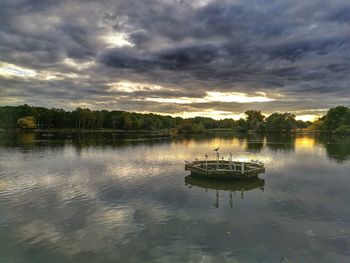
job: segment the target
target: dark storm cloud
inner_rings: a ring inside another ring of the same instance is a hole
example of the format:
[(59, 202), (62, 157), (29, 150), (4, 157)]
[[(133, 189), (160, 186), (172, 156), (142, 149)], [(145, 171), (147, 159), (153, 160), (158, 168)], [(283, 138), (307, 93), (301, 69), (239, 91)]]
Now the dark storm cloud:
[[(186, 111), (200, 111), (208, 109), (237, 112), (256, 107), (267, 112), (278, 110), (288, 110), (298, 112), (309, 112), (341, 104), (350, 105), (349, 77), (350, 73), (350, 4), (346, 1), (269, 1), (211, 1), (123, 0), (83, 1), (75, 0), (53, 1), (3, 0), (0, 9), (0, 62), (13, 64), (40, 72), (60, 74), (59, 78), (41, 79), (37, 77), (25, 78), (20, 76), (0, 77), (0, 90), (5, 104), (13, 99), (22, 102), (74, 108), (73, 103), (85, 103), (95, 108), (112, 107), (128, 110), (151, 111), (174, 113)], [(265, 103), (244, 103), (212, 102), (175, 105), (170, 103), (150, 101), (146, 98), (204, 98), (207, 91), (238, 92), (256, 96), (256, 92), (264, 92), (275, 101)], [(145, 87), (129, 92), (110, 87), (119, 82), (142, 83)], [(158, 84), (162, 89), (148, 88)]]
[(215, 47), (209, 46), (193, 46), (185, 48), (178, 48), (166, 50), (162, 50), (161, 52), (155, 54), (151, 54), (149, 58), (142, 58), (142, 55), (133, 53), (130, 49), (116, 49), (106, 52), (102, 57), (100, 61), (110, 67), (130, 69), (138, 71), (139, 70), (177, 70), (181, 71), (198, 66), (203, 66), (211, 62), (218, 57), (219, 50)]

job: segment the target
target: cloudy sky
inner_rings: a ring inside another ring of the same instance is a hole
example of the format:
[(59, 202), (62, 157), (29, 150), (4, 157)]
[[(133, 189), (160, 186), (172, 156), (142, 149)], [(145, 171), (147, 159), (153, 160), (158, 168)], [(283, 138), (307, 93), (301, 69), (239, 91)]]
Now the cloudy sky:
[(117, 109), (141, 112), (154, 112), (188, 117), (199, 115), (217, 118), (236, 117), (247, 109), (258, 109), (267, 114), (277, 111), (289, 111), (304, 119), (324, 113), (330, 107), (341, 105), (350, 106), (350, 0), (278, 0), (236, 0), (232, 1), (176, 0), (102, 0), (98, 1), (80, 0), (0, 0), (0, 105), (16, 105), (24, 103), (49, 107), (62, 107), (69, 110), (79, 106), (95, 109)]

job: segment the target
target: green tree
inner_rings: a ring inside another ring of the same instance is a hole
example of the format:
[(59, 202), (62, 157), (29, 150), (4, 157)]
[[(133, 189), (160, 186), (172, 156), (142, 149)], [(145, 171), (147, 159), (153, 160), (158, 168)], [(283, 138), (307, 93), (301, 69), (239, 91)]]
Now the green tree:
[(205, 128), (204, 127), (201, 123), (197, 124), (193, 124), (192, 129), (192, 133), (200, 133), (204, 132)]
[(241, 118), (239, 120), (235, 122), (235, 126), (234, 130), (236, 130), (238, 132), (247, 132), (245, 131), (249, 130), (249, 123), (245, 120)]
[(131, 113), (124, 113), (123, 116), (123, 126), (122, 126), (124, 130), (131, 130), (133, 126), (132, 120), (130, 114)]
[(142, 129), (143, 123), (143, 122), (139, 114), (133, 113), (131, 115), (132, 124), (132, 128), (133, 130), (137, 130)]
[(235, 121), (232, 119), (224, 118), (226, 119), (220, 120), (218, 122), (218, 128), (232, 128), (230, 129), (234, 128), (235, 124)]
[(291, 132), (292, 129), (296, 128), (296, 124), (295, 115), (294, 115), (290, 113), (284, 113), (282, 114), (278, 113), (274, 113), (272, 114), (266, 118), (266, 127), (268, 131), (273, 132)]
[(118, 116), (114, 115), (110, 118), (111, 122), (111, 125), (113, 129), (116, 129), (117, 128), (118, 120)]
[(246, 119), (249, 125), (249, 129), (252, 130), (257, 131), (261, 131), (262, 129), (265, 116), (260, 112), (262, 111), (253, 110), (249, 110), (245, 112), (246, 116)]
[(188, 119), (184, 120), (179, 124), (178, 131), (180, 133), (192, 133), (193, 129), (193, 124), (192, 120)]
[(215, 120), (207, 117), (194, 117), (196, 118), (191, 118), (191, 121), (196, 124), (201, 124), (207, 129), (218, 128), (218, 121)]
[(335, 129), (334, 133), (337, 134), (350, 134), (350, 125), (341, 125)]
[(322, 131), (324, 125), (323, 124), (324, 118), (319, 118), (316, 120), (308, 126), (309, 129), (313, 131), (318, 132)]
[(300, 129), (305, 128), (307, 128), (310, 124), (310, 123), (302, 121), (303, 120), (297, 120), (296, 123), (296, 127)]
[(322, 130), (325, 131), (334, 132), (338, 127), (350, 125), (350, 109), (347, 107), (341, 106), (337, 106), (337, 107), (329, 109), (329, 110), (324, 118)]

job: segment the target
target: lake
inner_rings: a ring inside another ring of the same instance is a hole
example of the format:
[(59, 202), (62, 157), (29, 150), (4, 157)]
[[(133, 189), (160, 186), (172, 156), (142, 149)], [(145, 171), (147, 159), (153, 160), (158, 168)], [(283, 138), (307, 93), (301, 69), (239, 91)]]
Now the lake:
[[(350, 137), (332, 137), (257, 135), (237, 135), (227, 134), (162, 140), (106, 133), (74, 134), (0, 133), (0, 262), (12, 263), (73, 262), (222, 262), (246, 263), (259, 262), (274, 263), (350, 263)], [(258, 159), (265, 163), (266, 171), (256, 183), (235, 182), (231, 183), (205, 182), (188, 177), (189, 172), (184, 170), (185, 161), (203, 158), (206, 153), (213, 158), (215, 147), (220, 147), (221, 155), (227, 157), (230, 151), (236, 160)]]

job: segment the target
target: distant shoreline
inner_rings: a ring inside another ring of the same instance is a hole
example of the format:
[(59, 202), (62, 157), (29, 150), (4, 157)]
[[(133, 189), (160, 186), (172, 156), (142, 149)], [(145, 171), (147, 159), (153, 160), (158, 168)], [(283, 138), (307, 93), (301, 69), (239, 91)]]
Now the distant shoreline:
[(109, 129), (84, 129), (68, 128), (56, 129), (58, 128), (52, 129), (21, 129), (17, 128), (19, 129), (0, 129), (0, 132), (28, 132), (49, 133), (92, 133), (101, 132), (111, 133), (132, 134), (170, 134), (170, 132), (169, 131), (159, 130), (152, 131), (142, 130), (129, 130)]
[(312, 122), (305, 122), (301, 120), (297, 120), (295, 115), (287, 112), (281, 113), (276, 112), (266, 116), (259, 110), (247, 110), (245, 113), (246, 117), (235, 120), (227, 118), (226, 119), (216, 120), (209, 117), (198, 117), (184, 119), (179, 117), (164, 116), (151, 113), (141, 113), (120, 111), (94, 110), (78, 108), (72, 111), (66, 111), (63, 109), (51, 109), (26, 105), (21, 105), (17, 106), (0, 106), (0, 127), (3, 129), (21, 129), (35, 132), (54, 133), (96, 133), (137, 134), (166, 134), (172, 136), (176, 136), (182, 134), (198, 134), (227, 132), (246, 133), (279, 134), (329, 134), (350, 135), (350, 108), (343, 106), (339, 106), (329, 109), (326, 115)]
[(159, 135), (172, 137), (173, 136), (189, 135), (202, 134), (211, 134), (227, 132), (231, 133), (240, 134), (295, 134), (314, 135), (323, 134), (319, 131), (301, 130), (300, 129), (290, 132), (271, 132), (263, 131), (265, 132), (249, 131), (236, 131), (232, 129), (224, 128), (205, 129), (205, 130), (199, 133), (191, 133), (185, 132), (179, 133), (172, 130), (132, 130), (110, 129), (87, 129), (67, 128), (56, 129), (58, 128), (51, 129), (49, 128), (22, 129), (19, 128), (15, 129), (0, 129), (0, 132), (24, 132), (45, 133), (49, 134), (51, 133), (55, 134), (64, 133), (109, 133), (124, 134), (137, 135), (135, 134), (144, 135), (146, 134), (151, 135)]

